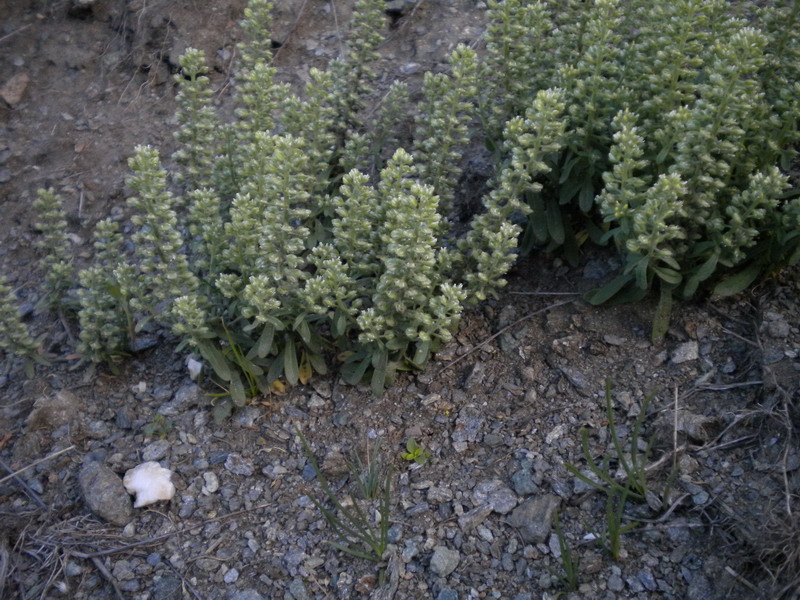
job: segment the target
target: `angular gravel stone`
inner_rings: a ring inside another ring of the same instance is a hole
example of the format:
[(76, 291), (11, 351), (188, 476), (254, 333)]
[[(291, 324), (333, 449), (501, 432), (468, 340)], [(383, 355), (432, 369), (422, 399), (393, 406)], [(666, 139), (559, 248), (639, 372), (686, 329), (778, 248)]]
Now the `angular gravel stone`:
[(436, 600), (458, 600), (458, 595), (456, 591), (452, 589), (448, 588), (442, 588), (436, 597)]
[(514, 492), (500, 480), (491, 480), (482, 482), (475, 486), (472, 494), (473, 502), (475, 505), (486, 504), (492, 507), (492, 510), (501, 514), (506, 514), (512, 510), (517, 504), (518, 499)]
[(170, 575), (166, 575), (154, 583), (151, 589), (153, 598), (157, 598), (161, 600), (180, 600), (182, 597), (182, 581), (178, 578)]
[(431, 570), (436, 574), (442, 577), (446, 577), (455, 570), (460, 560), (460, 553), (456, 550), (452, 550), (443, 546), (436, 546), (430, 564)]
[(527, 543), (534, 544), (543, 543), (547, 538), (551, 530), (554, 512), (560, 503), (560, 499), (553, 495), (547, 494), (540, 497), (527, 499), (514, 510), (508, 518), (508, 523), (518, 529), (523, 540)]
[(538, 487), (533, 479), (532, 473), (527, 469), (520, 469), (513, 474), (511, 480), (514, 491), (517, 495), (522, 496), (533, 494), (538, 490)]
[(142, 451), (142, 458), (143, 462), (158, 461), (165, 457), (170, 447), (170, 442), (166, 439), (160, 439), (152, 442), (146, 446)]
[(238, 454), (233, 453), (228, 455), (225, 461), (225, 468), (233, 474), (244, 476), (250, 476), (253, 474), (254, 470), (252, 463), (244, 459)]
[(469, 534), (486, 519), (493, 509), (491, 505), (481, 505), (460, 516), (458, 520), (459, 526), (465, 534)]
[(699, 347), (697, 341), (691, 341), (678, 345), (673, 351), (671, 355), (671, 360), (674, 364), (678, 364), (698, 359), (699, 355)]
[(103, 519), (115, 525), (122, 527), (131, 521), (133, 514), (131, 498), (125, 489), (120, 477), (109, 468), (96, 461), (88, 460), (83, 465), (79, 475), (79, 482), (85, 502), (91, 511)]

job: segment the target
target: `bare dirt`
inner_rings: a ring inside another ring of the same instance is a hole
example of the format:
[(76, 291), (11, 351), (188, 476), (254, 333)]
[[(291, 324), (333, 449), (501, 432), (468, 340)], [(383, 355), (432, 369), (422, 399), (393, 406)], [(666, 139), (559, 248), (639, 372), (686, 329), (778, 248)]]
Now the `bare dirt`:
[[(578, 296), (614, 272), (614, 257), (592, 249), (576, 269), (556, 257), (538, 256), (520, 261), (502, 297), (467, 315), (457, 337), (420, 376), (402, 375), (381, 398), (328, 377), (262, 400), (220, 425), (212, 421), (206, 391), (190, 380), (183, 358), (162, 344), (122, 365), (121, 373), (70, 370), (74, 324), (34, 311), (40, 278), (31, 204), (38, 187), (55, 187), (65, 200), (77, 263), (91, 257), (91, 227), (110, 212), (124, 214), (126, 162), (136, 144), (157, 145), (169, 167), (175, 126), (173, 72), (185, 47), (201, 47), (212, 62), (215, 101), (223, 112), (230, 106), (244, 0), (0, 0), (0, 269), (15, 288), (26, 318), (36, 333), (48, 333), (56, 364), (27, 379), (19, 369), (0, 369), (0, 467), (10, 474), (0, 471), (0, 598), (289, 598), (556, 598), (564, 560), (547, 506), (558, 507), (564, 536), (578, 563), (578, 588), (562, 598), (722, 599), (797, 598), (800, 469), (797, 404), (800, 387), (800, 319), (797, 271), (778, 275), (737, 298), (676, 306), (667, 339), (658, 346), (649, 341), (652, 304), (595, 309)], [(330, 547), (335, 536), (308, 497), (321, 489), (296, 433), (301, 428), (341, 498), (354, 494), (346, 463), (378, 443), (383, 461), (394, 466), (388, 583), (379, 587), (376, 566)], [(399, 77), (417, 87), (423, 71), (442, 68), (447, 52), (461, 41), (479, 46), (485, 6), (468, 0), (403, 2), (387, 3), (387, 37), (379, 67), (382, 86)], [(617, 560), (595, 540), (606, 530), (606, 498), (570, 474), (566, 463), (586, 471), (580, 431), (587, 431), (588, 451), (597, 462), (614, 449), (603, 392), (610, 378), (617, 435), (627, 444), (638, 414), (647, 409), (642, 439), (653, 439), (646, 502), (628, 502), (624, 521), (639, 524), (623, 537)], [(350, 17), (351, 1), (278, 0), (275, 12), (275, 61), (280, 78), (300, 87), (312, 66), (322, 67), (337, 54)], [(80, 479), (88, 463), (100, 463), (116, 476), (147, 459), (173, 469), (177, 493), (173, 501), (103, 519), (90, 512)], [(400, 457), (410, 437), (431, 454), (423, 465)]]

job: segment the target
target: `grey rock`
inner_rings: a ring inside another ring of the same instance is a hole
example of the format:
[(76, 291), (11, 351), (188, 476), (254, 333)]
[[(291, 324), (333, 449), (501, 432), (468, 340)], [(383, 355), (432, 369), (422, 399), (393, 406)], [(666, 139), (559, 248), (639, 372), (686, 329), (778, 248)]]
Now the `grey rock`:
[(427, 496), (427, 502), (432, 503), (439, 504), (451, 501), (454, 496), (453, 492), (448, 488), (435, 486), (428, 489)]
[(594, 387), (589, 379), (579, 370), (569, 367), (560, 367), (560, 370), (570, 383), (573, 386), (582, 394), (590, 394), (594, 391)]
[(170, 447), (170, 442), (166, 439), (158, 439), (145, 446), (142, 452), (142, 458), (144, 462), (153, 461), (158, 461), (165, 457)]
[(234, 568), (227, 571), (223, 577), (223, 581), (228, 584), (234, 583), (239, 579), (239, 574), (238, 570)]
[(307, 591), (305, 585), (301, 579), (297, 578), (291, 581), (288, 587), (289, 594), (291, 595), (294, 600), (309, 600), (309, 596)]
[(132, 519), (133, 511), (131, 499), (124, 487), (121, 478), (109, 468), (96, 461), (88, 460), (83, 464), (79, 476), (79, 482), (85, 502), (91, 511), (108, 522), (121, 527), (129, 523)]
[(673, 351), (671, 355), (671, 361), (675, 364), (679, 364), (698, 359), (699, 355), (699, 347), (697, 341), (688, 341), (690, 342), (683, 343), (677, 346)]
[(469, 534), (479, 525), (484, 521), (493, 510), (492, 506), (488, 505), (481, 505), (460, 516), (458, 520), (459, 526), (465, 534)]
[(614, 573), (609, 576), (607, 583), (609, 590), (616, 592), (621, 592), (624, 588), (624, 582), (620, 576), (620, 575)]
[(501, 514), (506, 514), (512, 510), (517, 504), (518, 499), (514, 492), (509, 488), (500, 480), (492, 480), (483, 482), (475, 486), (472, 495), (474, 505), (486, 504), (492, 507), (492, 510)]
[(538, 487), (533, 479), (532, 472), (528, 469), (520, 469), (513, 474), (511, 480), (514, 491), (517, 495), (522, 496), (533, 494), (538, 490)]
[(512, 511), (507, 522), (518, 529), (523, 540), (527, 543), (534, 544), (543, 543), (547, 538), (551, 530), (554, 512), (560, 503), (559, 497), (549, 494), (534, 498), (529, 498)]
[(768, 334), (774, 338), (784, 338), (788, 337), (791, 331), (789, 323), (781, 318), (781, 319), (768, 322), (766, 328)]
[(687, 600), (710, 600), (716, 597), (714, 590), (714, 587), (708, 578), (703, 573), (696, 572), (690, 581), (686, 593)]
[(246, 476), (250, 476), (253, 474), (254, 470), (252, 463), (246, 460), (236, 453), (230, 453), (226, 459), (224, 465), (227, 470), (236, 475)]
[(182, 385), (175, 393), (171, 401), (161, 406), (157, 412), (165, 416), (175, 416), (185, 411), (189, 406), (199, 403), (202, 397), (202, 391), (198, 385), (192, 382)]
[(431, 570), (436, 574), (442, 577), (446, 577), (455, 570), (460, 560), (460, 553), (456, 550), (452, 550), (443, 546), (436, 546), (430, 564)]
[(650, 570), (645, 568), (640, 571), (637, 575), (638, 579), (646, 589), (650, 591), (654, 591), (657, 589), (657, 585), (652, 573)]
[(266, 600), (260, 593), (253, 589), (245, 589), (247, 590), (238, 591), (232, 594), (229, 598), (229, 600)]
[(448, 588), (442, 588), (436, 596), (436, 600), (458, 600), (458, 594), (455, 590)]

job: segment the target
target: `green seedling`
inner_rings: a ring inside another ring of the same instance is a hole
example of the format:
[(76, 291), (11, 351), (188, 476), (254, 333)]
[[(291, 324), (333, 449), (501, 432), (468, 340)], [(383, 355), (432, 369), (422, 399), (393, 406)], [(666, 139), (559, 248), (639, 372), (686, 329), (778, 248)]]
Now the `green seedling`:
[(414, 438), (410, 438), (406, 443), (406, 452), (401, 453), (401, 457), (405, 460), (414, 462), (421, 465), (425, 464), (431, 455), (431, 452), (422, 448)]
[(159, 439), (165, 439), (173, 427), (172, 423), (161, 414), (156, 414), (154, 417), (152, 422), (144, 426), (143, 433), (146, 440)]

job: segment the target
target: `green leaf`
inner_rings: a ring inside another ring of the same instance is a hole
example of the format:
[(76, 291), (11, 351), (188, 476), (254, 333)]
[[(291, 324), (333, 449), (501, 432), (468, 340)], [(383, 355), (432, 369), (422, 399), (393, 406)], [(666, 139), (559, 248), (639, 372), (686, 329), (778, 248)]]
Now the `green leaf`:
[(237, 407), (243, 407), (246, 403), (247, 399), (242, 381), (238, 373), (234, 371), (231, 374), (230, 386), (229, 391), (233, 404)]
[(648, 289), (648, 276), (647, 278), (649, 261), (646, 259), (638, 261), (634, 269), (634, 272), (636, 284), (640, 289)]
[(431, 344), (430, 342), (418, 342), (417, 345), (415, 354), (412, 362), (419, 367), (423, 367), (427, 361), (430, 354)]
[(334, 315), (332, 325), (332, 332), (334, 337), (337, 338), (341, 337), (345, 334), (347, 325), (347, 315), (343, 311), (337, 310)]
[(312, 335), (307, 321), (304, 318), (295, 329), (298, 333), (305, 344), (310, 344)]
[(547, 201), (546, 219), (548, 232), (553, 241), (560, 245), (564, 243), (565, 235), (563, 221), (563, 217), (559, 205), (553, 200)]
[(272, 352), (275, 330), (274, 324), (266, 324), (254, 348), (256, 348), (256, 354), (259, 358), (263, 358)]
[(673, 287), (661, 281), (660, 297), (654, 317), (652, 329), (651, 339), (654, 345), (658, 344), (662, 341), (668, 330), (672, 305), (673, 293)]
[(322, 355), (315, 353), (309, 352), (307, 356), (310, 363), (315, 372), (321, 375), (327, 374), (328, 370), (327, 364), (324, 359)]
[(284, 365), (285, 347), (280, 350), (280, 351), (276, 357), (272, 362), (268, 371), (267, 379), (270, 383), (279, 380), (284, 371)]
[(661, 280), (671, 285), (676, 286), (682, 281), (682, 275), (676, 270), (665, 267), (653, 267), (653, 271), (658, 275)]
[(284, 374), (288, 383), (292, 385), (296, 385), (299, 379), (299, 369), (295, 345), (292, 341), (287, 341), (284, 351)]
[(584, 299), (592, 305), (599, 305), (603, 304), (613, 297), (628, 284), (633, 280), (630, 274), (621, 274), (600, 288), (588, 292), (584, 295)]
[(720, 254), (717, 250), (707, 259), (687, 281), (683, 289), (683, 298), (688, 299), (695, 293), (700, 283), (708, 279), (713, 274), (717, 267)]
[(385, 348), (381, 348), (374, 351), (372, 358), (373, 373), (371, 381), (371, 387), (373, 392), (377, 397), (383, 394), (388, 372), (388, 357), (389, 351)]
[(544, 201), (540, 193), (534, 194), (525, 194), (529, 202), (532, 212), (528, 219), (528, 224), (531, 229), (537, 243), (542, 243), (546, 242), (548, 238), (547, 229), (546, 213)]
[(759, 260), (749, 264), (748, 266), (738, 273), (727, 278), (722, 281), (715, 286), (713, 293), (720, 296), (728, 296), (740, 293), (752, 284), (761, 273), (763, 269), (763, 261)]
[(579, 207), (582, 212), (587, 213), (590, 211), (594, 203), (595, 193), (594, 187), (592, 183), (591, 176), (584, 181), (584, 182), (580, 190), (579, 197)]
[(366, 355), (360, 353), (350, 356), (340, 369), (340, 373), (347, 383), (352, 385), (356, 385), (361, 382), (371, 361), (371, 354), (367, 353)]
[(198, 349), (203, 357), (212, 367), (217, 376), (224, 381), (230, 381), (231, 377), (231, 372), (229, 362), (218, 348), (214, 342), (203, 341), (198, 344)]

